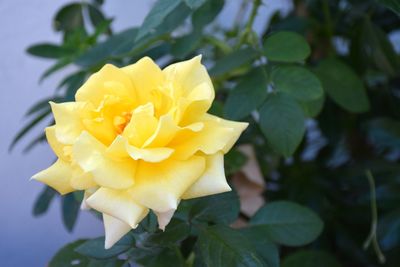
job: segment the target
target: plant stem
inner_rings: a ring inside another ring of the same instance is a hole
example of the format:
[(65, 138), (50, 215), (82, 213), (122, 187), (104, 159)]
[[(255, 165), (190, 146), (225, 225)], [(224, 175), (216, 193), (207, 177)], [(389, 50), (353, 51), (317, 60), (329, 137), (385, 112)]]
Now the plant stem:
[(370, 170), (366, 170), (366, 176), (368, 180), (370, 188), (371, 194), (370, 199), (371, 197), (371, 211), (372, 215), (371, 228), (370, 233), (363, 245), (364, 250), (368, 249), (371, 243), (380, 263), (384, 264), (386, 260), (384, 255), (381, 250), (379, 246), (377, 235), (377, 229), (378, 217), (377, 208), (376, 197), (375, 184), (373, 176)]

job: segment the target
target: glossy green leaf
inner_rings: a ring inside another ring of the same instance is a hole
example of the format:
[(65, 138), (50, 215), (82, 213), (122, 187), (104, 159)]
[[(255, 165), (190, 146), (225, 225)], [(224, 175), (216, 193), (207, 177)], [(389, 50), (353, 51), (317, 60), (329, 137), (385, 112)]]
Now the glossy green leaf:
[(108, 59), (119, 55), (127, 52), (133, 47), (135, 42), (134, 40), (137, 33), (137, 28), (131, 28), (114, 35), (110, 37), (106, 40), (98, 44), (86, 52), (81, 55), (76, 61), (77, 64), (83, 67), (89, 67), (104, 62)]
[(158, 0), (150, 11), (147, 15), (143, 22), (135, 39), (137, 41), (146, 36), (150, 34), (155, 32), (159, 26), (163, 23), (165, 18), (169, 15), (173, 13), (176, 9), (181, 8), (181, 4), (186, 5), (180, 0)]
[(36, 200), (33, 209), (33, 214), (34, 216), (38, 216), (44, 214), (48, 209), (51, 202), (56, 195), (56, 191), (51, 188), (47, 186), (46, 185)]
[(290, 246), (301, 246), (312, 242), (319, 236), (323, 228), (323, 223), (319, 217), (314, 212), (308, 208), (292, 202), (286, 201), (277, 201), (267, 204), (259, 209), (255, 215), (251, 219), (250, 223), (261, 231), (262, 231), (273, 241), (280, 244)]
[(266, 39), (264, 43), (264, 51), (265, 55), (268, 59), (272, 61), (287, 62), (296, 62), (304, 60), (309, 56), (311, 51), (309, 46), (307, 42), (304, 37), (297, 33), (293, 32), (286, 31), (282, 31), (273, 34)]
[(319, 64), (315, 71), (328, 95), (340, 106), (348, 111), (358, 113), (367, 111), (369, 108), (369, 101), (363, 83), (354, 71), (348, 66), (337, 59), (326, 59)]
[(277, 152), (286, 157), (291, 156), (299, 145), (305, 133), (305, 127), (304, 123), (305, 118), (302, 110), (298, 103), (291, 97), (281, 93), (274, 93), (268, 96), (267, 100), (260, 110), (260, 121), (259, 121), (261, 129), (265, 136), (270, 146)]
[(101, 237), (89, 240), (86, 241), (75, 248), (75, 251), (81, 254), (92, 258), (99, 259), (106, 259), (110, 258), (115, 257), (123, 253), (129, 249), (133, 247), (135, 240), (131, 234), (127, 234), (109, 249), (105, 249), (104, 246), (105, 242), (105, 238)]
[(306, 101), (300, 101), (299, 103), (301, 106), (303, 110), (305, 116), (311, 118), (316, 117), (321, 111), (324, 105), (325, 100), (325, 96), (324, 94), (320, 97), (314, 100)]
[(265, 263), (260, 256), (256, 253), (254, 248), (247, 238), (238, 231), (223, 225), (216, 225), (203, 228), (200, 231), (198, 242), (198, 248), (200, 252), (200, 256), (206, 265), (207, 266), (232, 267), (246, 266), (249, 267), (266, 267)]
[(193, 32), (189, 34), (176, 39), (176, 42), (172, 45), (171, 50), (172, 55), (179, 59), (183, 59), (195, 50), (200, 43), (202, 38), (202, 37), (201, 33), (197, 32)]
[(278, 247), (271, 241), (268, 238), (263, 231), (256, 227), (248, 227), (240, 229), (240, 233), (241, 233), (251, 242), (259, 256), (265, 261), (267, 267), (280, 267), (279, 261), (280, 263)]
[(237, 85), (229, 94), (224, 107), (224, 114), (228, 119), (237, 120), (243, 119), (260, 106), (265, 100), (267, 96), (267, 79), (265, 70), (260, 67), (253, 70), (242, 79)]
[(272, 79), (275, 87), (277, 91), (282, 91), (295, 98), (302, 101), (308, 101), (315, 100), (321, 97), (323, 93), (323, 91), (321, 83), (317, 77), (313, 73), (302, 67), (296, 66), (281, 66), (272, 72)]
[(64, 225), (70, 233), (73, 229), (76, 223), (78, 216), (80, 208), (80, 203), (76, 201), (75, 197), (74, 197), (73, 193), (71, 193), (64, 196), (63, 195), (62, 202), (62, 217)]
[(185, 261), (179, 249), (179, 248), (174, 246), (174, 247), (167, 248), (162, 250), (157, 253), (157, 251), (153, 251), (152, 255), (142, 258), (137, 261), (143, 265), (143, 266), (150, 267), (186, 267)]
[(322, 267), (320, 266), (329, 267), (341, 267), (341, 265), (334, 256), (328, 253), (323, 251), (313, 250), (304, 250), (288, 255), (290, 256), (286, 257), (282, 263), (282, 267)]
[(239, 198), (235, 191), (229, 191), (231, 192), (222, 193), (214, 195), (203, 197), (193, 200), (194, 203), (190, 211), (189, 217), (193, 220), (207, 222), (211, 222), (227, 224), (231, 223), (236, 220), (238, 216), (240, 208)]
[(144, 234), (142, 242), (144, 246), (169, 246), (177, 243), (181, 241), (187, 237), (190, 233), (190, 229), (189, 225), (185, 222), (181, 220), (177, 219), (172, 219), (170, 223), (166, 227), (165, 231), (158, 230), (156, 233)]
[(85, 240), (78, 240), (76, 241), (68, 244), (59, 250), (53, 257), (48, 265), (48, 267), (87, 267), (89, 263), (89, 259), (86, 257), (76, 252), (75, 253), (75, 248), (85, 242)]
[(204, 4), (206, 2), (210, 0), (184, 0), (184, 1), (190, 8), (194, 10), (198, 8)]
[(250, 62), (256, 58), (257, 56), (257, 52), (253, 49), (249, 47), (248, 47), (238, 50), (237, 50), (229, 54), (217, 61), (213, 67), (209, 70), (210, 75), (214, 76), (218, 76), (240, 67), (245, 64)]
[(66, 48), (53, 44), (48, 43), (44, 43), (42, 44), (38, 44), (31, 46), (27, 49), (27, 53), (28, 53), (35, 56), (46, 58), (50, 58), (54, 59), (55, 58), (59, 58), (70, 54), (74, 52), (73, 50)]
[(200, 30), (204, 28), (205, 26), (213, 21), (221, 11), (223, 9), (225, 1), (223, 0), (208, 0), (207, 2), (200, 7), (193, 13), (192, 18), (192, 23), (195, 30)]
[(83, 27), (83, 14), (82, 9), (83, 5), (80, 3), (73, 3), (62, 7), (57, 13), (55, 16), (54, 21), (54, 26), (57, 31), (71, 31), (79, 27)]

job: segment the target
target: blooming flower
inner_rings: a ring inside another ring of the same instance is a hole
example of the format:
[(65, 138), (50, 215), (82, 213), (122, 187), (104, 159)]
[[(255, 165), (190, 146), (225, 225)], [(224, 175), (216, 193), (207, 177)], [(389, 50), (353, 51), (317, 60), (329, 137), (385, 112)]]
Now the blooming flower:
[(207, 113), (214, 98), (214, 91), (212, 83), (199, 55), (190, 60), (173, 64), (162, 70), (148, 57), (143, 58), (134, 64), (121, 68), (108, 64), (88, 79), (77, 92), (75, 96), (76, 101), (51, 105), (56, 124), (45, 129), (47, 138), (58, 159), (52, 166), (36, 174), (33, 178), (50, 186), (61, 194), (65, 194), (78, 190), (85, 190), (82, 207), (92, 208), (103, 214), (105, 230), (105, 248), (110, 247), (140, 222), (148, 213), (150, 208), (157, 215), (159, 226), (162, 230), (168, 224), (181, 199), (189, 199), (223, 192), (231, 190), (224, 175), (223, 155), (229, 151), (248, 124), (225, 120)]

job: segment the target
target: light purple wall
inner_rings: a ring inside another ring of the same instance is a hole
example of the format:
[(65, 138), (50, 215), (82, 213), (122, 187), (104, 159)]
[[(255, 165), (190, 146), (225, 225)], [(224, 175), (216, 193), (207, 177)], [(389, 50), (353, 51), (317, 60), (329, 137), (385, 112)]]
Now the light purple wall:
[[(28, 154), (22, 154), (20, 145), (12, 154), (7, 153), (7, 148), (15, 134), (26, 121), (24, 114), (28, 107), (36, 101), (52, 94), (54, 88), (63, 74), (57, 75), (39, 85), (37, 80), (41, 74), (52, 62), (30, 57), (24, 52), (27, 46), (39, 42), (49, 41), (58, 42), (60, 37), (51, 30), (51, 20), (57, 9), (71, 0), (35, 0), (31, 1), (19, 0), (1, 0), (0, 5), (0, 181), (0, 266), (8, 267), (29, 266), (45, 266), (51, 256), (62, 246), (68, 242), (79, 238), (100, 236), (104, 233), (101, 223), (87, 212), (82, 212), (75, 229), (72, 234), (67, 233), (62, 224), (59, 201), (54, 202), (46, 215), (39, 218), (33, 218), (31, 212), (33, 203), (43, 185), (29, 179), (34, 173), (46, 167), (53, 161), (54, 157), (48, 146), (44, 145), (37, 147)], [(105, 2), (105, 14), (115, 17), (114, 27), (117, 31), (133, 25), (139, 25), (142, 21), (153, 1), (110, 0)], [(261, 15), (256, 21), (256, 27), (259, 31), (268, 15), (279, 6), (287, 8), (287, 1), (274, 0), (267, 3), (260, 11)], [(223, 12), (221, 22), (228, 23), (232, 18), (231, 14), (237, 10), (237, 1), (226, 1), (230, 3)], [(39, 133), (43, 124), (34, 133)]]

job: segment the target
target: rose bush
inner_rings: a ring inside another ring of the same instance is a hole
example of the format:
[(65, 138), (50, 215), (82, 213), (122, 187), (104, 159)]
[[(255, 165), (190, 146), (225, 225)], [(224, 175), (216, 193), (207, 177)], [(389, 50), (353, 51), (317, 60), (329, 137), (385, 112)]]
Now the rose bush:
[(189, 199), (224, 192), (231, 190), (226, 180), (224, 172), (223, 155), (229, 151), (248, 124), (225, 120), (207, 113), (214, 99), (214, 89), (206, 69), (201, 63), (201, 57), (197, 56), (193, 59), (173, 64), (161, 70), (149, 57), (143, 58), (136, 63), (122, 68), (107, 64), (98, 72), (92, 75), (80, 88), (75, 95), (76, 102), (51, 103), (56, 125), (46, 128), (46, 138), (59, 159), (50, 167), (32, 177), (50, 186), (63, 195), (76, 190), (85, 190), (82, 208), (91, 208), (103, 213), (105, 232), (105, 247), (109, 248), (143, 219), (151, 209), (157, 216), (159, 228), (164, 229), (171, 219), (181, 199)]

